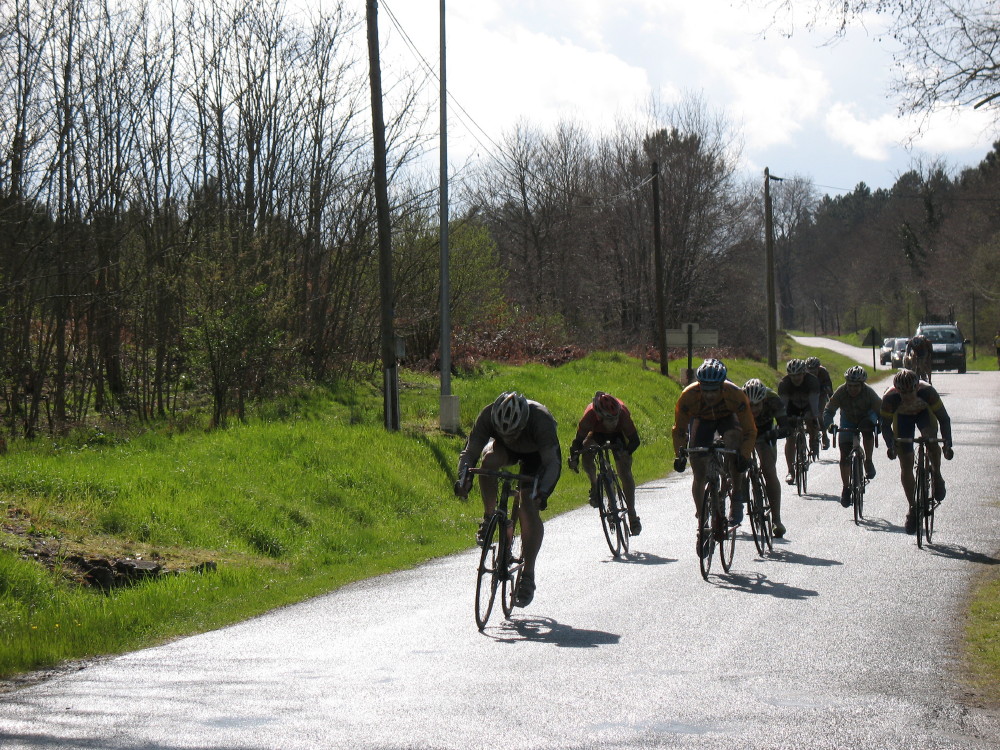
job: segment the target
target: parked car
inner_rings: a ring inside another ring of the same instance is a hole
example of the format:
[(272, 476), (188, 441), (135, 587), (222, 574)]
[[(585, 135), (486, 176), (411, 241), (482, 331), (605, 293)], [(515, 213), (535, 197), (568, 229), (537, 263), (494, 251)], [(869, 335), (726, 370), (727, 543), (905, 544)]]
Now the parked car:
[(929, 339), (933, 347), (932, 362), (932, 370), (955, 370), (959, 373), (966, 373), (967, 366), (966, 344), (971, 343), (968, 339), (965, 339), (956, 323), (944, 324), (928, 324), (920, 323), (915, 333), (923, 335)]
[(906, 336), (901, 338), (895, 338), (890, 357), (890, 362), (892, 367), (897, 369), (902, 367), (902, 362), (905, 352), (906, 346), (909, 340)]
[(896, 338), (892, 337), (888, 337), (883, 340), (880, 352), (880, 362), (883, 366), (889, 364), (891, 360), (891, 355)]

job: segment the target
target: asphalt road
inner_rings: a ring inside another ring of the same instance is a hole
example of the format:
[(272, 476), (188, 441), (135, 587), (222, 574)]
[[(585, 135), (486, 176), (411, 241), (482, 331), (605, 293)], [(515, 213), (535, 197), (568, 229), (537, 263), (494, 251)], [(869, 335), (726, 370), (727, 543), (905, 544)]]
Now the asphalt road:
[(955, 424), (956, 456), (946, 467), (948, 498), (939, 510), (934, 546), (920, 551), (901, 527), (905, 509), (896, 465), (877, 453), (878, 474), (867, 494), (868, 521), (859, 528), (839, 502), (839, 475), (830, 451), (810, 470), (810, 495), (785, 494), (784, 519), (789, 531), (770, 558), (760, 560), (747, 533), (738, 540), (733, 570), (702, 581), (694, 551), (695, 524), (689, 472), (641, 486), (637, 500), (645, 528), (629, 561), (612, 561), (590, 506), (547, 520), (535, 601), (507, 623), (497, 613), (484, 634), (477, 631), (473, 618), (474, 549), (414, 569), (373, 579), (232, 627), (103, 661), (0, 697), (0, 747), (7, 748), (847, 748), (998, 748), (1000, 714), (970, 704), (959, 641), (966, 599), (973, 577), (1000, 561), (997, 448), (1000, 437), (1000, 375), (992, 372), (934, 376)]

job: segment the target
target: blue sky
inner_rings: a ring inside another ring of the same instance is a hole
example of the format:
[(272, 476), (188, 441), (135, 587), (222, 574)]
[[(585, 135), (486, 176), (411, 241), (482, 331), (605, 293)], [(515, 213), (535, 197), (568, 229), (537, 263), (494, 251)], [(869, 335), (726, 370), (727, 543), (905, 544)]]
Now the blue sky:
[[(691, 95), (700, 96), (712, 112), (723, 112), (743, 141), (741, 168), (751, 178), (768, 166), (774, 175), (810, 177), (822, 192), (836, 194), (863, 181), (872, 188), (888, 187), (917, 160), (925, 164), (938, 159), (953, 169), (977, 165), (998, 137), (988, 112), (965, 110), (934, 113), (919, 131), (916, 117), (899, 117), (897, 103), (891, 96), (892, 39), (878, 40), (881, 20), (870, 18), (832, 44), (830, 29), (805, 30), (802, 17), (790, 39), (776, 30), (764, 34), (772, 15), (738, 0), (449, 0), (447, 6), (448, 89), (468, 117), (450, 104), (449, 151), (453, 164), (492, 146), (479, 127), (495, 141), (522, 120), (545, 128), (562, 119), (571, 119), (598, 132), (612, 128), (617, 118), (637, 116), (654, 96), (666, 105)], [(420, 65), (386, 14), (389, 10), (426, 60), (438, 66), (440, 0), (380, 0), (380, 36), (388, 47), (383, 58), (383, 76), (395, 69)]]

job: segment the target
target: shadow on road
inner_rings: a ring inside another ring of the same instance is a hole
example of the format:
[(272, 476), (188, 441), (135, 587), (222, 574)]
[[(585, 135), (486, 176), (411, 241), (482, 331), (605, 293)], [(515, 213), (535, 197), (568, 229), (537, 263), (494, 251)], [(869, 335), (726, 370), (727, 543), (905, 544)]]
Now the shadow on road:
[(1000, 564), (1000, 559), (978, 552), (971, 550), (961, 545), (939, 544), (933, 544), (927, 545), (933, 554), (954, 559), (963, 560), (970, 562), (987, 565), (995, 565)]
[(606, 563), (620, 563), (646, 565), (662, 565), (679, 561), (675, 558), (666, 558), (654, 554), (643, 552), (631, 552), (619, 558), (609, 558), (603, 561)]
[(715, 581), (720, 588), (755, 594), (762, 594), (784, 599), (797, 600), (802, 600), (818, 596), (818, 591), (793, 586), (769, 579), (766, 575), (759, 573), (741, 574), (731, 573), (714, 577)]
[(842, 565), (843, 561), (813, 557), (792, 551), (792, 550), (777, 546), (778, 542), (776, 540), (774, 550), (768, 558), (779, 562), (823, 567), (828, 566)]
[(497, 641), (510, 643), (528, 641), (553, 644), (560, 647), (575, 648), (595, 648), (600, 646), (617, 644), (620, 640), (620, 635), (597, 630), (579, 629), (558, 622), (550, 618), (540, 617), (511, 620), (501, 624), (498, 634), (485, 631), (482, 634)]

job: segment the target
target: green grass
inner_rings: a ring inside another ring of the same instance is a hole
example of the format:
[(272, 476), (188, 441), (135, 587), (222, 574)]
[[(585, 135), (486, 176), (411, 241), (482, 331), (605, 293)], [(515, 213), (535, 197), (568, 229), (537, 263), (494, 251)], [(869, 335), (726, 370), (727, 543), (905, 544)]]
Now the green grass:
[[(133, 437), (91, 434), (84, 440), (14, 442), (0, 466), (0, 610), (0, 677), (52, 666), (63, 661), (130, 650), (217, 627), (369, 577), (468, 548), (481, 507), (477, 496), (464, 503), (450, 493), (463, 438), (437, 430), (438, 378), (410, 372), (401, 374), (402, 431), (393, 434), (383, 429), (381, 394), (365, 385), (302, 393), (269, 405), (251, 422), (215, 432), (151, 432)], [(564, 451), (572, 439), (580, 415), (596, 390), (610, 391), (628, 403), (643, 441), (633, 468), (640, 483), (664, 476), (671, 470), (673, 406), (681, 387), (675, 380), (685, 362), (671, 362), (671, 378), (662, 378), (657, 367), (620, 354), (597, 353), (560, 367), (484, 365), (480, 373), (452, 378), (452, 390), (460, 398), (462, 428), (468, 429), (481, 408), (503, 390), (518, 390), (548, 406), (556, 418)], [(184, 572), (105, 594), (72, 581), (59, 567), (71, 554), (143, 557)], [(586, 499), (586, 477), (564, 470), (546, 517), (580, 506)], [(808, 350), (794, 344), (782, 352), (781, 370), (787, 357), (815, 354), (829, 367), (836, 386), (852, 361), (825, 350)], [(729, 361), (730, 378), (739, 384), (754, 376), (774, 387), (779, 374), (757, 361)], [(42, 539), (55, 551), (56, 568), (51, 571), (25, 556)], [(194, 573), (190, 568), (206, 560), (218, 563), (218, 572)]]
[(1000, 704), (1000, 621), (1000, 575), (993, 573), (985, 576), (976, 588), (970, 607), (966, 628), (966, 653), (971, 672), (970, 677), (975, 689), (995, 705)]

